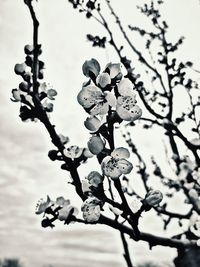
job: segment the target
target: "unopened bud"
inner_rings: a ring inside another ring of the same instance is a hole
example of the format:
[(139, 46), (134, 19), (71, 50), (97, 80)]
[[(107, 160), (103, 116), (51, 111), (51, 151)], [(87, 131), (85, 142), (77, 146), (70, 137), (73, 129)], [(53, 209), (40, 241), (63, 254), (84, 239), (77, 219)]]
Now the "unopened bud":
[(94, 153), (92, 154), (97, 155), (104, 149), (105, 145), (101, 138), (98, 136), (92, 136), (88, 142), (87, 145), (88, 143), (88, 147), (91, 153)]
[(28, 82), (24, 81), (20, 83), (19, 86), (20, 89), (25, 92), (28, 92), (29, 88), (29, 86)]
[(16, 64), (14, 68), (14, 70), (17, 75), (21, 75), (25, 72), (26, 68), (26, 64), (24, 63), (20, 64)]
[(143, 203), (148, 205), (149, 206), (154, 207), (158, 205), (162, 200), (163, 198), (163, 194), (158, 190), (150, 190), (146, 195), (144, 201), (143, 199)]
[(25, 45), (24, 50), (24, 52), (28, 55), (32, 54), (33, 52), (33, 46), (31, 45)]

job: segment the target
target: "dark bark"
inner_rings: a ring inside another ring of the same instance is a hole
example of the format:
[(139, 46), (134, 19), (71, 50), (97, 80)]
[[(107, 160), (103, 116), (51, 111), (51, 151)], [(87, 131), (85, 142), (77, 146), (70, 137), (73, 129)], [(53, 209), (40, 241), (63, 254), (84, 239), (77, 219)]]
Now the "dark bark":
[(175, 259), (174, 261), (175, 267), (199, 267), (200, 265), (200, 248), (198, 247), (189, 247), (191, 248), (187, 248), (178, 250), (178, 255)]

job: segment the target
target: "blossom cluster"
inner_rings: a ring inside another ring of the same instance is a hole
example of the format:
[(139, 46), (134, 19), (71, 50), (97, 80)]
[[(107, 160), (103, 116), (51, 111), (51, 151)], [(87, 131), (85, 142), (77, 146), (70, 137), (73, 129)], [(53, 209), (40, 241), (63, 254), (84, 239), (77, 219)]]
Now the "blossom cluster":
[(101, 68), (99, 63), (96, 59), (92, 59), (84, 62), (82, 69), (84, 75), (90, 79), (82, 85), (82, 89), (79, 93), (77, 97), (79, 103), (85, 110), (90, 116), (86, 119), (85, 124), (86, 128), (92, 131), (97, 131), (101, 125), (104, 118), (109, 112), (118, 116), (120, 120), (129, 121), (134, 121), (140, 118), (142, 114), (142, 110), (137, 104), (136, 97), (136, 93), (134, 90), (134, 86), (131, 81), (123, 76), (120, 64), (114, 64), (110, 63), (107, 65), (102, 73), (100, 73)]
[(78, 210), (70, 204), (70, 200), (66, 199), (63, 197), (59, 197), (54, 201), (51, 200), (49, 196), (48, 195), (46, 200), (41, 199), (37, 204), (35, 213), (38, 215), (43, 214), (44, 216), (43, 220), (42, 221), (42, 226), (46, 228), (47, 227), (51, 227), (52, 229), (55, 225), (53, 223), (55, 220), (64, 221), (65, 224), (70, 224), (68, 223), (73, 222), (78, 214)]
[[(55, 100), (55, 96), (57, 95), (57, 91), (48, 84), (42, 81), (44, 74), (44, 68), (45, 66), (43, 61), (39, 60), (37, 66), (34, 66), (34, 49), (32, 45), (25, 45), (24, 50), (26, 56), (24, 62), (16, 64), (14, 68), (15, 73), (20, 76), (24, 81), (20, 82), (18, 88), (14, 88), (12, 91), (12, 96), (11, 100), (14, 102), (21, 102), (20, 111), (20, 116), (23, 121), (31, 120), (33, 121), (37, 121), (38, 115), (35, 109), (35, 102), (34, 98), (38, 98), (43, 108), (48, 114), (53, 111), (53, 105), (52, 101)], [(34, 71), (36, 71), (37, 77), (40, 82), (34, 85), (33, 76)], [(40, 56), (42, 52), (41, 47), (38, 47), (38, 53)], [(34, 86), (36, 87), (34, 91)]]

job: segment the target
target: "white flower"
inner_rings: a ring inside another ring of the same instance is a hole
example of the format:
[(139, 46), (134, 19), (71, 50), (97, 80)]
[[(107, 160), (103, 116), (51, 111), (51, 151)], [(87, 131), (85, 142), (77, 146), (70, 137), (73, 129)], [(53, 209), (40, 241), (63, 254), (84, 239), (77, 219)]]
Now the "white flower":
[(102, 170), (105, 175), (111, 178), (115, 179), (119, 178), (122, 174), (126, 174), (130, 173), (133, 167), (131, 163), (127, 160), (126, 159), (130, 157), (130, 153), (129, 152), (126, 148), (120, 147), (118, 148), (116, 148), (111, 154), (111, 156), (108, 156), (104, 158), (101, 164)]
[(88, 197), (83, 203), (81, 209), (83, 213), (83, 217), (85, 221), (90, 222), (97, 222), (99, 219), (101, 214), (101, 210), (100, 203), (101, 203), (99, 199), (95, 197)]
[(78, 210), (76, 208), (69, 204), (67, 206), (67, 204), (63, 206), (58, 212), (58, 219), (61, 221), (66, 221), (69, 217), (71, 215), (76, 216), (78, 214)]
[(70, 201), (65, 199), (65, 198), (61, 196), (62, 197), (57, 197), (56, 201), (56, 205), (61, 206), (59, 207), (64, 207), (65, 205), (69, 205), (70, 203)]
[(43, 213), (45, 213), (46, 209), (53, 205), (54, 204), (53, 200), (52, 202), (50, 198), (47, 194), (47, 199), (46, 201), (42, 199), (39, 200), (36, 206), (36, 210), (35, 212), (37, 215)]
[(94, 85), (89, 85), (87, 86), (82, 88), (77, 97), (77, 99), (80, 105), (81, 105), (86, 109), (88, 109), (88, 113), (94, 116), (95, 115), (103, 115), (107, 113), (109, 108), (109, 106), (105, 98), (105, 94), (103, 93), (101, 89)]
[(116, 111), (120, 118), (126, 121), (134, 121), (140, 118), (142, 114), (142, 112), (141, 108), (137, 105), (136, 104), (135, 95), (131, 95), (133, 96), (122, 96), (118, 97), (117, 102)]
[(117, 99), (116, 111), (120, 118), (126, 121), (134, 121), (140, 118), (142, 114), (142, 112), (141, 108), (137, 105), (136, 106), (137, 101), (136, 100), (136, 96), (134, 92), (133, 91), (133, 85), (131, 81), (127, 78), (123, 78), (118, 85), (118, 91), (120, 95)]
[(71, 159), (78, 158), (80, 157), (83, 151), (83, 148), (79, 148), (78, 146), (74, 145), (75, 146), (71, 146), (69, 147), (64, 149), (63, 152), (65, 156), (71, 158)]

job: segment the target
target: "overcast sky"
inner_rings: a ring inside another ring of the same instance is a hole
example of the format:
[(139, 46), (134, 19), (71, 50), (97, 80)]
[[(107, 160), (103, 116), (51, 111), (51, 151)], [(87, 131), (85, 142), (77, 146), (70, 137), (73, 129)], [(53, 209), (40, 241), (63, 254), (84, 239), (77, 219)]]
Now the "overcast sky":
[[(105, 266), (125, 266), (123, 259), (118, 234), (110, 231), (103, 227), (85, 227), (84, 230), (78, 226), (73, 225), (64, 231), (64, 227), (59, 226), (57, 230), (48, 230), (40, 228), (40, 218), (34, 214), (35, 207), (37, 200), (49, 194), (54, 198), (61, 195), (67, 197), (73, 195), (72, 188), (66, 185), (67, 173), (59, 170), (59, 164), (49, 161), (47, 157), (48, 151), (52, 146), (43, 127), (38, 123), (22, 123), (18, 116), (18, 105), (10, 101), (10, 90), (18, 86), (20, 79), (13, 72), (14, 64), (24, 62), (23, 46), (32, 41), (32, 32), (30, 16), (27, 9), (22, 0), (0, 0), (0, 7), (0, 121), (1, 125), (0, 130), (0, 219), (0, 258), (9, 257), (19, 257), (27, 267), (41, 266), (48, 263), (55, 264), (55, 267), (90, 266), (100, 267)], [(56, 123), (58, 131), (69, 136), (72, 144), (78, 144), (85, 147), (88, 135), (82, 124), (86, 115), (76, 101), (76, 96), (79, 91), (84, 80), (81, 70), (82, 63), (87, 59), (97, 58), (103, 66), (109, 61), (116, 62), (118, 59), (111, 49), (92, 49), (85, 36), (88, 33), (104, 35), (103, 28), (95, 23), (74, 11), (67, 0), (38, 0), (37, 11), (41, 25), (40, 30), (40, 41), (43, 45), (43, 53), (42, 58), (46, 64), (46, 81), (52, 84), (59, 93), (55, 105), (55, 112), (52, 118), (53, 123)], [(183, 58), (192, 60), (199, 68), (199, 49), (200, 45), (199, 30), (200, 5), (198, 0), (166, 0), (163, 13), (171, 28), (171, 39), (182, 35), (186, 36), (185, 43), (180, 53)], [(135, 5), (141, 1), (126, 0), (122, 1), (114, 1), (116, 9), (122, 17), (124, 24), (140, 25), (142, 22)], [(136, 261), (140, 262), (144, 255), (140, 245), (132, 243)], [(147, 145), (151, 149), (156, 147), (150, 142), (154, 137), (149, 134), (148, 139), (143, 139), (139, 142)], [(145, 254), (147, 259), (152, 259), (158, 253), (159, 248)], [(162, 256), (165, 262), (169, 257), (173, 258), (175, 254), (174, 250), (169, 250), (167, 257)]]

